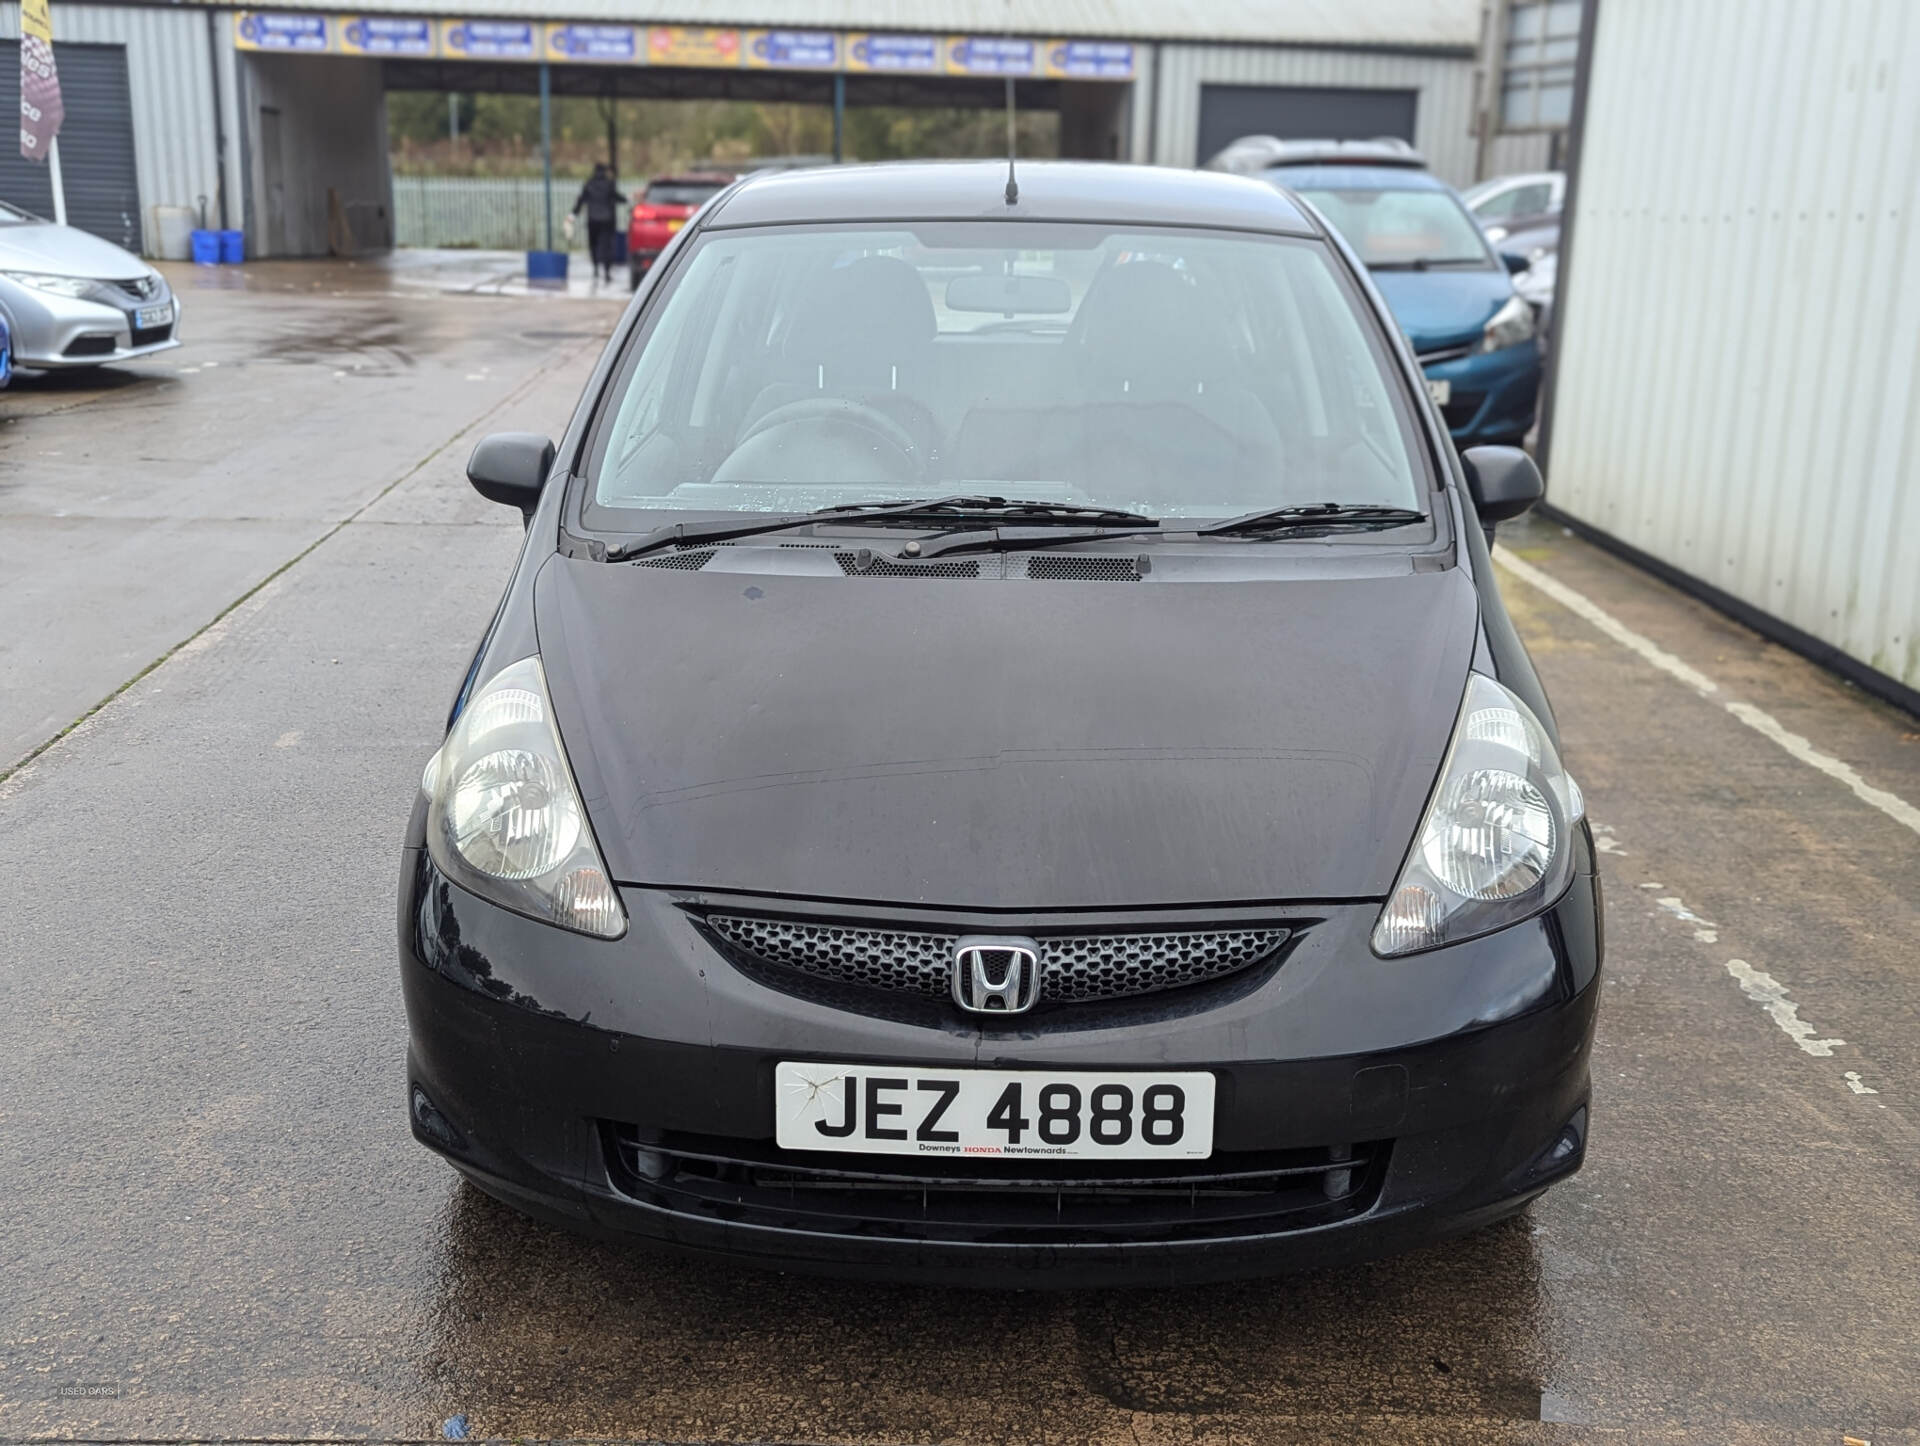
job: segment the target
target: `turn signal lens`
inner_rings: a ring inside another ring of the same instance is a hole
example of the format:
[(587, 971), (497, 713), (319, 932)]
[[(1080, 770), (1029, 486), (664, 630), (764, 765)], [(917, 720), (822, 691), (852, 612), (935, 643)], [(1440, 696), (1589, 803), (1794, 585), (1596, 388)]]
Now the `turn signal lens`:
[(1383, 957), (1412, 953), (1484, 934), (1528, 918), (1557, 900), (1572, 875), (1571, 832), (1584, 813), (1584, 801), (1542, 725), (1519, 698), (1488, 677), (1471, 674), (1456, 728), (1413, 848), (1373, 932), (1373, 949)]
[(617, 939), (627, 927), (624, 909), (599, 856), (553, 720), (550, 700), (538, 657), (525, 658), (503, 669), (476, 692), (422, 777), (431, 800), (426, 833), (430, 854), (441, 871), (468, 889), (516, 911), (570, 930)]

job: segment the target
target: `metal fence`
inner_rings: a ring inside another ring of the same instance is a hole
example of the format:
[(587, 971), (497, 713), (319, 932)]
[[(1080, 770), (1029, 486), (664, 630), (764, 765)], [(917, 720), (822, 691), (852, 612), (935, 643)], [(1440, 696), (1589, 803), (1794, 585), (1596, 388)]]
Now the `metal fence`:
[[(478, 178), (395, 175), (393, 181), (395, 244), (402, 247), (470, 247), (490, 249), (529, 249), (545, 247), (547, 235), (542, 216), (544, 185), (541, 177)], [(579, 179), (554, 177), (552, 235), (555, 248), (568, 249), (561, 222), (578, 193)]]

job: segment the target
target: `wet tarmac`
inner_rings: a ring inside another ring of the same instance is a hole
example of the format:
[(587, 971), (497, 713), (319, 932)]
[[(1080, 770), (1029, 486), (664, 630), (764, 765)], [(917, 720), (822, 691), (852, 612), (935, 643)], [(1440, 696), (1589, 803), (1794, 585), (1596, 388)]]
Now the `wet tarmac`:
[[(281, 265), (185, 292), (190, 345), (149, 366), (86, 382), (30, 378), (0, 398), (0, 691), (0, 1163), (0, 1439), (415, 1438), (571, 1435), (738, 1442), (1643, 1441), (1920, 1442), (1920, 944), (1920, 834), (1895, 805), (1920, 806), (1920, 725), (1542, 522), (1505, 530), (1507, 599), (1545, 677), (1607, 856), (1609, 950), (1589, 1166), (1517, 1220), (1461, 1241), (1361, 1267), (1217, 1289), (1022, 1295), (853, 1286), (672, 1261), (538, 1227), (467, 1188), (408, 1138), (401, 1095), (404, 1031), (391, 929), (398, 838), (422, 761), (519, 543), (516, 521), (465, 488), (461, 466), (475, 436), (502, 426), (560, 431), (615, 312), (607, 303), (418, 288), (353, 267)], [(1655, 647), (1707, 675), (1709, 693), (1662, 669)]]

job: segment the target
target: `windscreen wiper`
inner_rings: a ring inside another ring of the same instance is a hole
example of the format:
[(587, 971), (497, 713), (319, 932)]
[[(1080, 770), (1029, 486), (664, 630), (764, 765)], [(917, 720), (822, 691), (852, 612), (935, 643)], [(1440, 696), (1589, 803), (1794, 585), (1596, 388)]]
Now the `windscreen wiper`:
[(949, 532), (924, 542), (908, 542), (900, 557), (889, 560), (905, 563), (930, 560), (945, 555), (1045, 548), (1156, 533), (1162, 529), (1159, 522), (1147, 518), (1138, 524), (1101, 527), (1069, 528), (1038, 526), (1006, 526)]
[(993, 517), (1014, 517), (1031, 526), (1097, 522), (1155, 526), (1154, 520), (1136, 513), (1112, 509), (968, 494), (944, 497), (839, 505), (807, 513), (756, 517), (750, 520), (734, 517), (666, 526), (606, 552), (605, 560), (613, 563), (637, 558), (668, 547), (725, 541), (826, 523), (864, 523), (883, 520), (924, 518), (932, 523)]
[(1397, 526), (1425, 520), (1426, 514), (1416, 509), (1368, 504), (1345, 504), (1330, 501), (1264, 510), (1200, 526), (1192, 530), (1200, 536), (1238, 536), (1314, 527), (1384, 527)]
[(910, 543), (901, 561), (925, 561), (945, 555), (1051, 547), (1149, 534), (1168, 536), (1257, 536), (1273, 532), (1315, 529), (1384, 528), (1425, 520), (1426, 513), (1399, 507), (1323, 502), (1261, 511), (1198, 526), (1149, 520), (1139, 524), (1069, 530), (1000, 526), (989, 529), (951, 532), (924, 542)]

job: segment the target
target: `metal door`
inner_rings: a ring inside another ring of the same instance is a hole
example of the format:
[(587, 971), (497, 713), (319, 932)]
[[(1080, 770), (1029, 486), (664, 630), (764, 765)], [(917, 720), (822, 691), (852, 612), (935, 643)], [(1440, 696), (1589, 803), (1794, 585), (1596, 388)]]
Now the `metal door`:
[[(55, 42), (54, 51), (66, 116), (58, 138), (68, 222), (137, 254), (142, 251), (141, 210), (125, 47), (116, 45)], [(49, 166), (21, 158), (11, 133), (0, 150), (0, 197), (51, 220), (54, 212)], [(19, 108), (19, 41), (0, 41), (0, 115), (16, 116)]]
[(1202, 85), (1197, 163), (1202, 163), (1236, 139), (1248, 135), (1273, 135), (1282, 139), (1353, 140), (1393, 137), (1413, 141), (1418, 95), (1414, 90), (1209, 84)]

